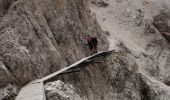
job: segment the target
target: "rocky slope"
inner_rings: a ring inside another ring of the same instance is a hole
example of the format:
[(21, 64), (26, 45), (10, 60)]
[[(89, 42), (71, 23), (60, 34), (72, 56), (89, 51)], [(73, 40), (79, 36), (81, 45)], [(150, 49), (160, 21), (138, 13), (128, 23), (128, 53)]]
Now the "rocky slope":
[[(60, 82), (50, 82), (46, 83), (45, 87), (46, 93), (46, 97), (50, 100), (54, 100), (57, 98), (60, 100), (64, 99), (67, 100), (77, 100), (78, 97), (81, 100), (169, 100), (170, 98), (170, 87), (161, 82), (154, 78), (148, 75), (141, 73), (138, 72), (139, 68), (138, 64), (135, 61), (135, 57), (133, 56), (125, 50), (122, 50), (118, 52), (114, 52), (112, 55), (105, 57), (101, 58), (97, 58), (94, 60), (100, 61), (102, 62), (98, 64), (94, 63), (84, 68), (79, 72), (62, 75), (58, 78), (58, 80), (62, 80), (64, 82), (58, 81)], [(71, 84), (70, 90), (69, 88), (69, 84)]]
[(139, 72), (142, 73), (149, 74), (154, 77), (163, 82), (164, 81), (169, 77), (169, 52), (169, 41), (168, 37), (169, 31), (169, 15), (170, 7), (169, 9), (170, 2), (167, 0), (162, 1), (160, 0), (155, 0), (157, 1), (151, 0), (124, 0), (126, 1), (120, 0), (105, 0), (106, 3), (109, 3), (109, 6), (105, 7), (99, 7), (93, 4), (91, 7), (92, 11), (95, 13), (98, 20), (103, 29), (104, 30), (109, 32), (111, 36), (109, 37), (111, 44), (110, 48), (112, 49), (116, 49), (118, 45), (122, 42), (129, 50), (129, 52), (137, 58), (135, 59), (139, 66)]
[[(92, 72), (94, 73), (87, 72), (85, 75), (93, 76), (93, 74), (102, 75), (102, 74), (106, 75), (106, 78), (100, 79), (102, 76), (94, 78), (93, 81), (89, 82), (91, 85), (82, 85), (86, 88), (91, 87), (91, 88), (85, 91), (93, 91), (83, 99), (92, 100), (170, 100), (169, 76), (170, 78), (169, 69), (169, 58), (170, 54), (169, 41), (169, 33), (170, 23), (169, 25), (170, 18), (169, 14), (170, 8), (169, 9), (170, 2), (167, 0), (162, 1), (160, 0), (92, 0), (91, 9), (94, 15), (96, 15), (98, 21), (102, 28), (108, 35), (110, 42), (110, 49), (114, 49), (117, 51), (116, 54), (117, 55), (121, 56), (121, 60), (114, 63), (113, 62), (103, 60), (108, 63), (105, 65), (107, 70), (102, 73)], [(74, 85), (79, 91), (84, 89), (77, 86), (76, 82), (66, 81), (66, 83), (70, 83)], [(92, 85), (93, 84), (97, 85), (99, 83), (94, 79), (99, 79), (102, 84), (98, 88)], [(97, 98), (94, 93), (94, 92), (96, 90), (100, 91)], [(123, 57), (118, 52), (124, 50)], [(115, 53), (111, 56), (109, 56), (109, 59), (113, 57), (115, 60)], [(82, 78), (85, 82), (90, 80), (88, 78), (86, 79)], [(104, 67), (97, 65), (101, 69)], [(90, 69), (95, 71), (98, 69)], [(73, 77), (67, 76), (71, 79)], [(83, 94), (80, 92), (76, 92), (78, 93)], [(94, 91), (93, 89), (95, 87)]]
[(48, 83), (45, 88), (46, 88), (47, 93), (48, 97), (47, 95), (47, 100), (57, 100), (55, 99), (60, 100), (67, 100), (65, 99), (74, 100), (82, 100), (80, 96), (79, 95), (75, 93), (75, 89), (72, 85), (68, 84), (65, 84), (61, 81), (56, 81), (54, 82)]
[(170, 37), (170, 14), (170, 4), (169, 0), (92, 0), (89, 6), (90, 0), (0, 0), (1, 7), (0, 10), (0, 56), (0, 99), (5, 100), (11, 98), (13, 99), (17, 93), (20, 86), (24, 85), (34, 79), (42, 77), (68, 65), (90, 54), (85, 44), (84, 38), (87, 33), (92, 34), (98, 37), (99, 43), (99, 50), (107, 50), (109, 44), (105, 36), (106, 35), (110, 42), (110, 49), (114, 49), (116, 51), (111, 56), (95, 58), (95, 60), (100, 63), (93, 63), (86, 67), (81, 68), (79, 72), (62, 75), (56, 80), (45, 84), (46, 95), (48, 100), (56, 100), (54, 99), (65, 100), (170, 100), (170, 73), (169, 75), (170, 65), (170, 49), (169, 45)]
[(32, 80), (42, 77), (51, 73), (57, 70), (67, 66), (76, 61), (90, 54), (89, 53), (88, 49), (85, 45), (85, 34), (93, 34), (99, 38), (99, 50), (106, 50), (108, 47), (108, 42), (106, 38), (103, 34), (103, 32), (95, 19), (95, 17), (90, 14), (89, 8), (88, 1), (82, 0), (0, 0), (0, 10), (1, 14), (0, 23), (0, 76), (0, 87), (4, 87), (8, 84), (15, 84), (20, 86), (26, 84)]
[[(108, 36), (111, 45), (110, 48), (111, 49), (119, 50), (118, 45), (123, 44), (124, 49), (133, 56), (135, 61), (138, 68), (137, 73), (141, 73), (142, 77), (147, 77), (146, 79), (150, 80), (150, 83), (147, 81), (142, 81), (146, 85), (147, 83), (146, 89), (144, 93), (148, 95), (148, 98), (144, 98), (143, 100), (168, 100), (169, 96), (165, 95), (158, 97), (151, 93), (157, 94), (162, 93), (163, 95), (162, 89), (165, 91), (169, 91), (168, 84), (169, 86), (169, 75), (170, 77), (169, 71), (170, 67), (169, 62), (170, 51), (169, 44), (169, 30), (170, 26), (169, 24), (170, 18), (169, 13), (170, 9), (169, 7), (170, 3), (169, 0), (163, 0), (165, 1), (159, 0), (93, 0), (93, 4), (91, 6), (92, 12), (94, 12), (103, 30), (108, 31), (106, 32), (111, 34)], [(100, 2), (104, 2), (109, 5), (107, 7), (103, 7), (99, 6)], [(151, 90), (160, 92), (147, 92)], [(158, 84), (156, 86), (151, 83)], [(144, 80), (139, 77), (139, 79)], [(163, 89), (162, 87), (167, 87)]]
[[(2, 18), (0, 25), (0, 44), (1, 42), (0, 54), (2, 69), (4, 77), (8, 75), (10, 76), (8, 80), (9, 81), (13, 79), (17, 82), (23, 84), (33, 79), (41, 77), (55, 71), (72, 63), (83, 57), (85, 57), (88, 52), (86, 51), (88, 50), (85, 46), (84, 38), (85, 32), (92, 33), (100, 38), (100, 44), (102, 44), (98, 47), (102, 50), (107, 48), (107, 45), (103, 45), (107, 43), (107, 42), (100, 28), (97, 23), (90, 14), (88, 6), (87, 1), (70, 1), (50, 0), (52, 1), (46, 0), (19, 0), (12, 3), (7, 12)], [(7, 80), (1, 80), (2, 82)], [(3, 85), (3, 82), (0, 83)]]

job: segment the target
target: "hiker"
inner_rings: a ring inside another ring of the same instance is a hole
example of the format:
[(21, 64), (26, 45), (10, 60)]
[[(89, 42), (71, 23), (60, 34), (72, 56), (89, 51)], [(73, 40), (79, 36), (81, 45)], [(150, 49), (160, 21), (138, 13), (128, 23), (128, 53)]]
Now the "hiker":
[(97, 53), (97, 43), (98, 45), (97, 37), (92, 37), (92, 41), (91, 39), (93, 46), (93, 53)]
[(93, 45), (91, 39), (92, 41), (92, 37), (89, 35), (87, 35), (86, 40), (87, 40), (87, 44), (85, 45), (88, 45), (91, 55), (93, 51)]
[(93, 37), (89, 35), (88, 34), (86, 40), (87, 38), (87, 44), (89, 47), (89, 51), (90, 49), (91, 54), (97, 53), (97, 46), (98, 42), (96, 37)]

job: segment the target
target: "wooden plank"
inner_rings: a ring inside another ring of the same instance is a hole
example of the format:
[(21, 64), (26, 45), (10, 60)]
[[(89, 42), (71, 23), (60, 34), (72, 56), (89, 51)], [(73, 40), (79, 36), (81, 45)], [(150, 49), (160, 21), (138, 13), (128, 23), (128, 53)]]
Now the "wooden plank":
[(82, 64), (86, 64), (88, 61), (89, 60), (95, 57), (97, 57), (110, 54), (113, 51), (106, 51), (108, 52), (100, 51), (102, 52), (98, 52), (98, 53), (88, 57), (82, 59), (76, 62), (69, 66), (49, 75), (40, 79), (35, 80), (21, 89), (18, 95), (15, 100), (46, 100), (45, 95), (44, 87), (43, 82), (53, 77), (63, 73), (68, 70), (72, 68), (74, 68), (81, 65)]
[(104, 56), (102, 55), (109, 54), (107, 53), (112, 51), (108, 51), (106, 52), (102, 51), (100, 52), (99, 52), (93, 55), (82, 59), (76, 62), (69, 66), (64, 68), (49, 75), (40, 79), (33, 82), (31, 83), (41, 82), (45, 81), (49, 79), (62, 73), (65, 71), (67, 71), (69, 69), (73, 68), (87, 60), (88, 60), (101, 55)]
[(16, 99), (14, 100), (45, 100), (46, 99), (44, 93), (44, 87), (43, 82), (39, 82), (41, 83), (31, 84), (29, 84), (22, 88), (19, 93)]

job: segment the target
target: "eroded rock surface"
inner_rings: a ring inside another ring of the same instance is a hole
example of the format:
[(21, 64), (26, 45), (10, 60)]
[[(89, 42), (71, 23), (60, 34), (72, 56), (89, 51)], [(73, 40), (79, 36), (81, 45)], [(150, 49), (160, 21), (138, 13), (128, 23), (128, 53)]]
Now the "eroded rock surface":
[[(107, 57), (101, 58), (96, 58), (97, 61), (102, 61), (102, 63), (100, 64), (94, 64), (87, 66), (84, 68), (80, 68), (81, 70), (80, 72), (65, 74), (66, 75), (61, 75), (59, 79), (63, 81), (64, 81), (64, 83), (60, 81), (52, 82), (47, 83), (45, 87), (46, 87), (46, 92), (47, 100), (53, 100), (57, 98), (57, 99), (62, 100), (62, 99), (67, 100), (72, 100), (72, 98), (74, 98), (81, 97), (78, 99), (83, 100), (125, 100), (123, 99), (130, 100), (169, 100), (170, 98), (170, 87), (161, 82), (155, 78), (142, 73), (138, 73), (138, 69), (139, 67), (135, 61), (135, 57), (126, 51), (122, 51), (120, 52), (116, 52), (111, 55)], [(67, 87), (71, 85), (70, 89)], [(71, 92), (69, 91), (75, 91), (73, 92), (69, 93)], [(67, 96), (65, 95), (67, 92)]]
[[(25, 84), (32, 80), (49, 74), (63, 67), (65, 67), (78, 60), (88, 55), (88, 49), (85, 45), (85, 37), (86, 33), (92, 34), (96, 35), (99, 39), (99, 50), (104, 50), (108, 47), (107, 40), (103, 34), (103, 33), (99, 26), (94, 17), (90, 15), (88, 1), (80, 0), (69, 1), (69, 0), (19, 0), (12, 3), (9, 8), (7, 13), (2, 17), (0, 24), (0, 60), (3, 64), (6, 69), (9, 70), (12, 75), (19, 84)], [(1, 81), (1, 84), (6, 84), (6, 82)]]
[(14, 100), (17, 95), (17, 94), (19, 91), (19, 90), (18, 86), (9, 84), (8, 85), (4, 86), (6, 87), (0, 88), (0, 100)]
[(45, 87), (46, 94), (47, 98), (47, 100), (82, 100), (80, 96), (75, 92), (75, 88), (71, 85), (70, 84), (66, 84), (59, 80), (60, 81), (51, 82), (46, 84)]
[(159, 14), (158, 15), (154, 17), (154, 19), (153, 23), (155, 26), (160, 32), (163, 36), (163, 37), (167, 38), (166, 39), (170, 44), (170, 9), (166, 8), (168, 9), (165, 9), (159, 12), (161, 13)]
[(142, 97), (141, 100), (169, 100), (170, 98), (170, 87), (165, 85), (166, 84), (162, 83), (155, 79), (151, 77), (149, 77), (145, 75), (139, 74), (140, 86), (140, 96)]
[[(76, 99), (81, 100), (169, 100), (170, 94), (169, 83), (170, 85), (170, 63), (169, 28), (170, 24), (169, 19), (169, 0), (92, 0), (93, 4), (89, 5), (90, 0), (8, 0), (0, 0), (0, 15), (0, 78), (0, 87), (6, 88), (7, 84), (15, 84), (24, 85), (30, 81), (44, 76), (69, 65), (78, 60), (89, 55), (88, 49), (85, 45), (85, 40), (84, 38), (86, 34), (94, 34), (99, 39), (99, 50), (107, 50), (108, 46), (108, 42), (107, 39), (103, 33), (107, 33), (111, 34), (107, 36), (110, 41), (110, 49), (114, 49), (116, 52), (107, 57), (103, 57), (95, 58), (96, 62), (82, 68), (77, 68), (82, 71), (62, 75), (58, 77), (60, 81), (54, 80), (54, 82), (47, 83), (46, 86), (47, 100), (61, 99), (68, 100), (72, 100)], [(3, 96), (4, 91), (1, 91), (0, 97), (5, 98), (13, 97), (14, 91), (11, 96)], [(98, 25), (98, 21), (101, 26)], [(7, 94), (11, 94), (9, 91)]]

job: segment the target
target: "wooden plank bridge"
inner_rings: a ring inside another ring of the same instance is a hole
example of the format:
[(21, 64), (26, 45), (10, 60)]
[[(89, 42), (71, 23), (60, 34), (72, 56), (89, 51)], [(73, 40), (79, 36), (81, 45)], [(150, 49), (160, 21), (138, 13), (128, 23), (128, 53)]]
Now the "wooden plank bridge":
[(60, 74), (64, 73), (70, 69), (77, 67), (89, 65), (87, 63), (93, 59), (93, 58), (103, 56), (108, 55), (112, 53), (112, 51), (102, 51), (100, 52), (99, 52), (93, 55), (82, 59), (76, 62), (69, 66), (64, 68), (49, 75), (47, 75), (47, 76), (40, 79), (35, 80), (22, 88), (19, 93), (15, 100), (46, 100), (44, 86), (44, 81), (46, 81)]

